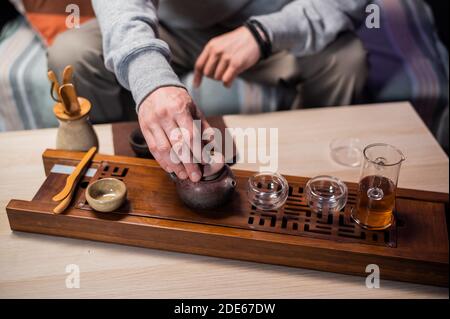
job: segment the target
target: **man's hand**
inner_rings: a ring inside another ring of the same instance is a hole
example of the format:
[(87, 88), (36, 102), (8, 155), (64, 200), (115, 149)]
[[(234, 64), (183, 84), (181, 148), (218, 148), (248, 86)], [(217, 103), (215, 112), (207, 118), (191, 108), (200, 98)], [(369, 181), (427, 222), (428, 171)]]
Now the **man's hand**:
[(241, 73), (256, 64), (260, 57), (260, 50), (258, 44), (250, 31), (245, 27), (239, 27), (233, 31), (214, 38), (209, 41), (196, 61), (195, 67), (194, 86), (199, 88), (203, 75), (223, 82), (226, 87), (230, 87), (234, 79)]
[[(194, 138), (199, 133), (194, 128), (193, 119), (200, 119), (203, 128), (210, 127), (200, 110), (196, 106), (188, 93), (185, 89), (177, 87), (163, 87), (156, 90), (145, 99), (140, 106), (138, 116), (141, 129), (151, 152), (162, 168), (168, 172), (174, 172), (178, 178), (183, 179), (189, 178), (194, 182), (198, 182), (202, 176), (198, 165), (191, 160), (184, 160), (180, 158), (181, 163), (175, 163), (171, 158), (171, 153), (172, 147), (182, 139), (192, 148)], [(186, 129), (189, 136), (186, 136), (181, 133), (180, 128)]]

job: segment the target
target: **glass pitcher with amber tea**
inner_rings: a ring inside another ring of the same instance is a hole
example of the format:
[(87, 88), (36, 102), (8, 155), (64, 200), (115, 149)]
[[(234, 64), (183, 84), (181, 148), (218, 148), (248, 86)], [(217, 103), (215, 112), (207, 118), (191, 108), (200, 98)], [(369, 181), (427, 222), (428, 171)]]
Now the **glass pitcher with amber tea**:
[(352, 212), (352, 217), (361, 227), (371, 230), (382, 230), (391, 226), (394, 220), (395, 197), (398, 179), (401, 165), (405, 158), (402, 152), (393, 146), (386, 144), (379, 143), (368, 145), (363, 152), (363, 162), (358, 189), (357, 203)]

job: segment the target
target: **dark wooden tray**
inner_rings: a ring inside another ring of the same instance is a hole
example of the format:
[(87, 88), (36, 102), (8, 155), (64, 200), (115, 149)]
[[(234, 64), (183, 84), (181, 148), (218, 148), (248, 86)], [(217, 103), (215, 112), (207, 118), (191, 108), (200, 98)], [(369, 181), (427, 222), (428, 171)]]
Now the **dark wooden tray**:
[[(56, 204), (50, 198), (63, 187), (67, 175), (51, 172), (55, 164), (75, 166), (84, 153), (48, 150), (43, 155), (44, 165), (47, 178), (35, 196), (31, 201), (11, 200), (6, 209), (11, 229), (15, 230), (118, 243), (153, 248), (283, 265), (365, 276), (365, 269), (368, 264), (377, 264), (380, 268), (381, 278), (444, 286), (448, 285), (448, 238), (445, 214), (449, 196), (445, 194), (399, 189), (396, 204), (396, 224), (388, 230), (378, 232), (363, 230), (349, 218), (349, 214), (356, 201), (356, 184), (349, 183), (349, 200), (345, 209), (333, 215), (312, 214), (304, 200), (303, 190), (308, 178), (286, 176), (290, 186), (289, 196), (285, 205), (277, 211), (262, 212), (255, 209), (246, 201), (245, 184), (251, 172), (234, 170), (237, 181), (237, 192), (227, 205), (213, 211), (194, 211), (184, 206), (176, 195), (174, 184), (154, 160), (97, 154), (91, 167), (97, 169), (93, 177), (84, 177), (69, 209), (63, 215), (55, 215), (51, 213)], [(101, 213), (93, 211), (85, 201), (84, 190), (90, 181), (111, 176), (123, 180), (128, 188), (128, 201), (115, 213)]]

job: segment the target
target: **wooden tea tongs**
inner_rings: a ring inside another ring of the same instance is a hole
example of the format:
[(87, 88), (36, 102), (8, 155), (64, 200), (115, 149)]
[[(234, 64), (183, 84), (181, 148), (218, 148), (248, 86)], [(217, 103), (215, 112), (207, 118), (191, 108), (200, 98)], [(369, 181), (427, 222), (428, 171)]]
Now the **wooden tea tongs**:
[(93, 157), (97, 151), (97, 147), (91, 147), (78, 164), (75, 169), (68, 177), (66, 181), (65, 187), (57, 194), (51, 199), (54, 201), (60, 201), (60, 203), (55, 207), (53, 211), (55, 214), (59, 214), (63, 212), (67, 208), (71, 201), (75, 192), (79, 180), (83, 177), (88, 165)]
[[(51, 94), (52, 98), (63, 105), (63, 110), (66, 115), (71, 116), (75, 116), (79, 114), (81, 109), (80, 105), (75, 88), (72, 82), (73, 70), (73, 66), (69, 65), (64, 68), (63, 74), (63, 80), (62, 85), (59, 84), (56, 75), (52, 70), (48, 71), (48, 77), (52, 83)], [(55, 91), (57, 93), (57, 97), (53, 96)]]

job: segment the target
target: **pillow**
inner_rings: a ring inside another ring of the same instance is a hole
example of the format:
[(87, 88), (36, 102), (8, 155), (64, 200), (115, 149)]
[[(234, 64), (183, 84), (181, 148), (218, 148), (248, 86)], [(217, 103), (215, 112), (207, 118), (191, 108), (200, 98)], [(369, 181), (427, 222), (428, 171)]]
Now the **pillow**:
[(73, 11), (65, 12), (68, 5), (73, 4), (78, 5), (80, 12), (80, 24), (92, 19), (95, 15), (90, 0), (10, 0), (15, 6), (19, 12), (25, 16), (31, 25), (38, 34), (45, 45), (47, 46), (51, 45), (55, 37), (60, 33), (68, 29), (66, 25), (66, 20)]

